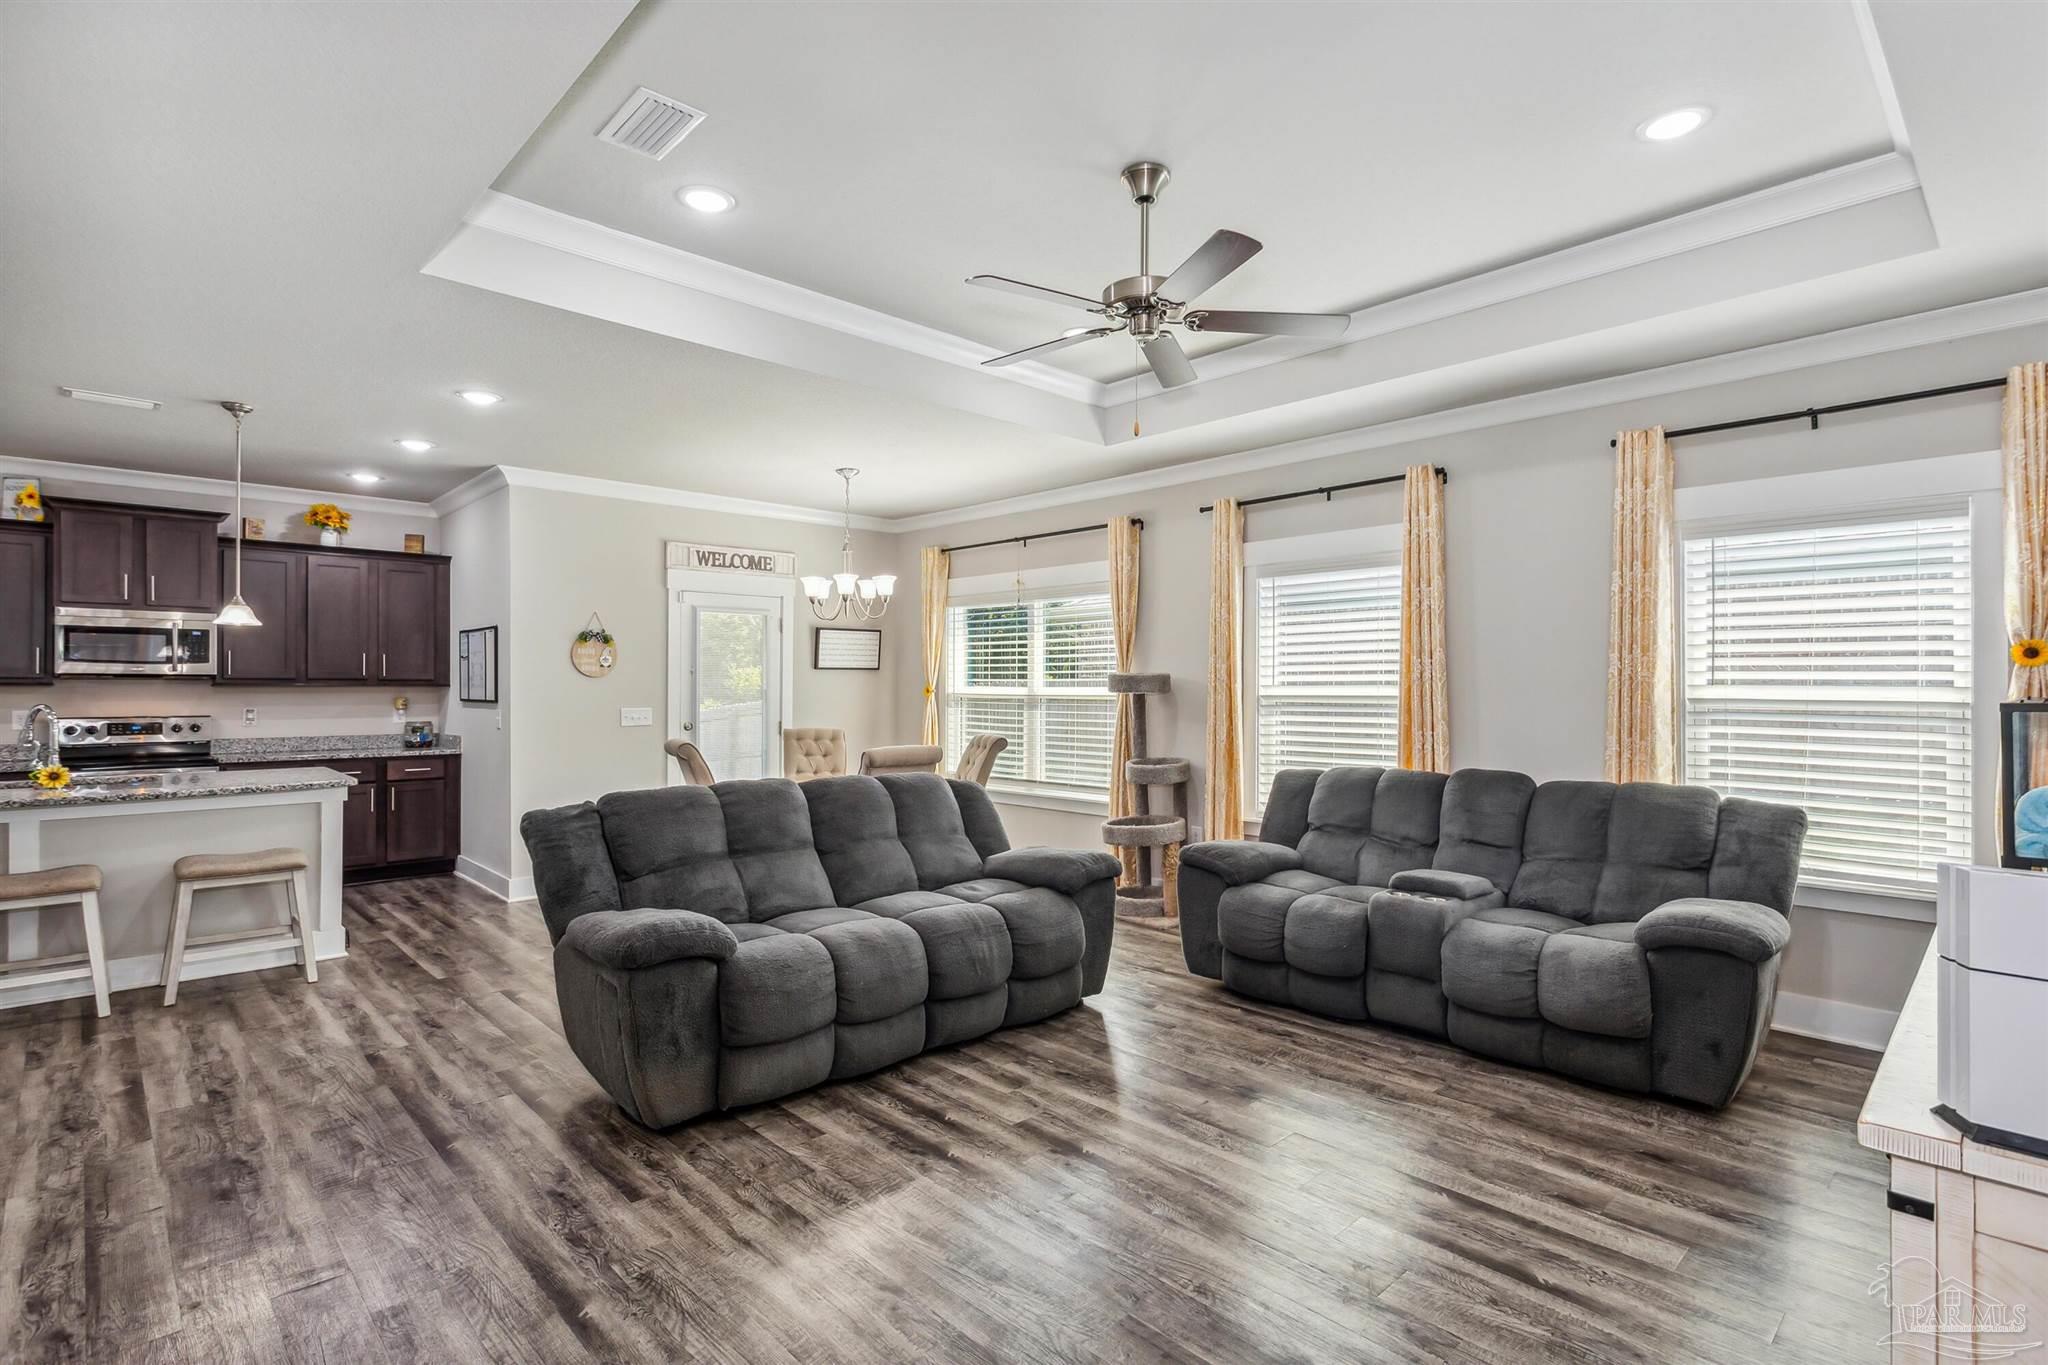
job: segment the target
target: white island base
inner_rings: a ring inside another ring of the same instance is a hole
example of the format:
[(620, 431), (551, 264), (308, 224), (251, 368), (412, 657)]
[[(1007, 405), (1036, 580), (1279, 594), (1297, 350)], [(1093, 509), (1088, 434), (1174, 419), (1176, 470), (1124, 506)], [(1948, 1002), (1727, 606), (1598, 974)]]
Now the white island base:
[[(178, 775), (50, 793), (0, 789), (0, 870), (13, 873), (74, 864), (94, 864), (102, 870), (101, 913), (112, 992), (162, 986), (162, 956), (169, 933), (175, 894), (172, 864), (185, 854), (246, 852), (288, 845), (308, 854), (307, 890), (317, 960), (346, 955), (342, 910), (342, 809), (352, 779), (331, 770), (303, 768)], [(201, 891), (195, 900), (193, 933), (229, 933), (285, 923), (282, 887), (266, 885)], [(84, 952), (83, 934), (76, 909), (6, 914), (5, 961)], [(181, 976), (184, 981), (295, 964), (293, 948), (227, 945), (203, 960), (189, 960)], [(89, 980), (68, 980), (0, 990), (0, 1009), (92, 994)]]

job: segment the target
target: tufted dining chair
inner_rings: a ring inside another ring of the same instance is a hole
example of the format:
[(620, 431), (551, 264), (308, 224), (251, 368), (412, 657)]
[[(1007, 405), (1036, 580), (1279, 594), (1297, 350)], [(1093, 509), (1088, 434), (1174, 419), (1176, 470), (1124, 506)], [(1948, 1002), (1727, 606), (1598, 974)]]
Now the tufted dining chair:
[(963, 750), (955, 775), (957, 779), (986, 786), (997, 758), (1008, 746), (1009, 740), (1002, 735), (978, 734), (971, 737)]
[(891, 745), (862, 751), (858, 772), (864, 775), (912, 772), (932, 773), (937, 771), (942, 755), (941, 747), (934, 745)]
[(681, 740), (670, 740), (664, 746), (665, 752), (676, 760), (687, 784), (699, 786), (710, 786), (716, 780), (707, 761), (699, 749), (692, 742)]
[(844, 730), (835, 728), (792, 728), (784, 729), (784, 776), (800, 782), (819, 777), (847, 774), (847, 744)]

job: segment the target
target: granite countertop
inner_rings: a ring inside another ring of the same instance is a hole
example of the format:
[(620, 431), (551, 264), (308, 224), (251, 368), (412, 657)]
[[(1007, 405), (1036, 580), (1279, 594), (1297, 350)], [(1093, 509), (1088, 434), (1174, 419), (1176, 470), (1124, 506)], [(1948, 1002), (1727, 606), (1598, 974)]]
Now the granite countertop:
[(226, 772), (170, 772), (140, 777), (74, 780), (70, 787), (47, 791), (26, 780), (0, 783), (0, 815), (52, 806), (145, 803), (228, 796), (281, 795), (328, 789), (342, 789), (355, 785), (354, 780), (333, 770), (300, 768)]
[(433, 746), (420, 748), (406, 747), (399, 736), (388, 734), (359, 735), (243, 737), (215, 738), (210, 747), (214, 760), (225, 763), (305, 761), (331, 758), (353, 760), (388, 757), (451, 757), (460, 755), (460, 736), (440, 735)]

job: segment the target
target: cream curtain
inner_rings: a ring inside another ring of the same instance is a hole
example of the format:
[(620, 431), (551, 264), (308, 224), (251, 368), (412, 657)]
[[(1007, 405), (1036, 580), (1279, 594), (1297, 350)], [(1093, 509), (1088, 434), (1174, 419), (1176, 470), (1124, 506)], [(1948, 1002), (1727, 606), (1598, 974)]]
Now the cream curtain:
[(2048, 701), (2048, 664), (2027, 665), (2026, 658), (2035, 654), (2023, 643), (2048, 640), (2048, 363), (2038, 362), (2011, 368), (2004, 397), (2003, 473), (2005, 605), (2012, 661), (2008, 700)]
[(942, 666), (951, 556), (941, 547), (927, 546), (921, 550), (922, 615), (923, 713), (922, 742), (928, 745), (943, 744), (938, 695)]
[(1236, 499), (1218, 498), (1213, 510), (1207, 713), (1207, 772), (1204, 838), (1213, 840), (1240, 839), (1243, 835), (1240, 717), (1242, 595), (1244, 575), (1244, 513)]
[[(1132, 671), (1139, 612), (1140, 528), (1130, 516), (1116, 516), (1109, 520), (1107, 531), (1110, 600), (1116, 672)], [(1127, 762), (1132, 756), (1131, 725), (1133, 698), (1121, 692), (1116, 697), (1116, 713), (1112, 757), (1109, 809), (1112, 818), (1134, 814), (1135, 794), (1125, 775)], [(1117, 849), (1123, 868), (1122, 883), (1134, 884), (1139, 880), (1138, 849), (1130, 847)]]
[(1609, 634), (1605, 770), (1608, 781), (1676, 781), (1677, 669), (1675, 659), (1675, 561), (1674, 461), (1661, 426), (1618, 433)]
[(1398, 699), (1398, 764), (1403, 768), (1447, 773), (1451, 770), (1445, 611), (1445, 544), (1443, 483), (1432, 464), (1406, 468), (1401, 560), (1400, 677)]

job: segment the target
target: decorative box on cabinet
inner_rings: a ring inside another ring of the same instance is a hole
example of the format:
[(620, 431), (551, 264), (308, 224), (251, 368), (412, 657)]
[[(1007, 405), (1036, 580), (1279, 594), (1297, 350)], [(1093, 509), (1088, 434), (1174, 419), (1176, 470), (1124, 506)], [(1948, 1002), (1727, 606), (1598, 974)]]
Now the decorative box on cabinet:
[(46, 528), (37, 524), (0, 523), (0, 682), (39, 684), (51, 682), (49, 579), (50, 534)]

